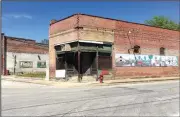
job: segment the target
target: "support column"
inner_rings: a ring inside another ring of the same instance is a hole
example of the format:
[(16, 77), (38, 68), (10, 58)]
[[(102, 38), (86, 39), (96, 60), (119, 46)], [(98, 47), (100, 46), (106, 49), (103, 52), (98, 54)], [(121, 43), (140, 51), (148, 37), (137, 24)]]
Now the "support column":
[(6, 72), (6, 59), (7, 61), (6, 56), (6, 47), (7, 47), (6, 43), (6, 39), (4, 33), (2, 33), (1, 36), (1, 44), (0, 42), (1, 46), (1, 50), (0, 48), (1, 54), (0, 53), (1, 59), (1, 74), (3, 75), (7, 75)]
[(78, 49), (78, 82), (81, 82), (81, 75), (80, 71), (81, 73), (80, 69), (81, 65), (80, 67), (81, 63), (80, 65), (80, 51)]
[(82, 79), (81, 74), (81, 69), (80, 58), (81, 60), (80, 55), (81, 55), (79, 43), (78, 41), (78, 82), (81, 82)]
[(3, 71), (4, 75), (9, 75), (6, 73), (7, 67), (7, 41), (4, 35), (4, 37), (3, 37), (4, 43), (3, 41), (4, 45), (3, 56), (4, 57), (3, 60), (4, 66), (3, 64), (4, 70), (3, 68), (4, 73)]
[(14, 57), (14, 62), (13, 75), (17, 74), (16, 73), (16, 55), (12, 56)]
[(99, 54), (98, 50), (98, 46), (97, 44), (96, 55), (96, 62), (97, 72), (97, 76), (96, 81), (98, 81), (98, 67), (99, 69), (98, 64), (99, 60), (98, 59)]
[(67, 60), (66, 54), (66, 52), (64, 56), (65, 58), (65, 79), (67, 79), (67, 63), (66, 58)]
[(115, 51), (115, 45), (112, 45), (111, 57), (112, 59), (111, 58), (112, 62), (111, 65), (112, 63), (112, 71), (113, 79), (115, 79), (116, 75), (116, 68), (115, 55), (116, 54)]
[(73, 52), (73, 76), (75, 73), (75, 69), (76, 71), (75, 66), (75, 61), (76, 63), (75, 59), (76, 60), (75, 56), (75, 52)]
[[(0, 62), (0, 68), (1, 66), (0, 71), (0, 75), (4, 75), (3, 74), (3, 69), (2, 71), (3, 68), (3, 64), (2, 66), (3, 62), (3, 55), (2, 51), (3, 47), (2, 42), (3, 44), (2, 39), (3, 41), (2, 37), (3, 39), (3, 33), (1, 34), (0, 43), (0, 59), (1, 57)], [(0, 77), (1, 77), (2, 76), (0, 76)]]

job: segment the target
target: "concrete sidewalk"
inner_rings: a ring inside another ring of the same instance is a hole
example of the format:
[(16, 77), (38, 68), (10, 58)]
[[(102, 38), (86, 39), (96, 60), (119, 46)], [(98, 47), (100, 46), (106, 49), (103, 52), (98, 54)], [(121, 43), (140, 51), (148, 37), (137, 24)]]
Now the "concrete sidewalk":
[(4, 80), (18, 82), (31, 83), (44, 85), (51, 86), (61, 87), (63, 88), (76, 87), (93, 86), (107, 86), (119, 84), (124, 83), (133, 83), (150, 82), (164, 81), (171, 80), (179, 80), (180, 78), (178, 77), (167, 77), (151, 78), (141, 78), (137, 79), (139, 78), (132, 79), (134, 78), (124, 79), (109, 80), (105, 80), (104, 83), (99, 83), (99, 81), (84, 82), (80, 83), (76, 82), (70, 82), (54, 81), (48, 81), (36, 78), (20, 78), (13, 76), (2, 76), (2, 80)]
[(30, 78), (26, 77), (28, 78), (13, 76), (2, 76), (1, 80), (3, 80), (17, 82), (29, 83), (38, 84), (49, 86), (53, 86), (65, 88), (74, 87), (78, 87), (83, 86), (81, 87), (89, 85), (92, 83), (95, 83), (96, 85), (96, 81), (92, 82), (93, 81), (84, 83), (72, 82), (68, 82), (58, 81), (52, 80), (46, 81), (45, 79), (35, 78)]

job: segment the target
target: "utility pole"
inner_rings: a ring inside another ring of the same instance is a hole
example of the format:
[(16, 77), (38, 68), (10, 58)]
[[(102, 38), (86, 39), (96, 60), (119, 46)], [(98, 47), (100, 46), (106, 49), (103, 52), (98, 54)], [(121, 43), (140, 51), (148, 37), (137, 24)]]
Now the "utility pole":
[(2, 62), (1, 64), (2, 60), (2, 41), (3, 35), (1, 33), (0, 44), (0, 77), (1, 79), (2, 69)]
[(99, 67), (98, 64), (99, 62), (98, 57), (99, 55), (98, 50), (98, 46), (97, 44), (96, 53), (96, 60), (97, 72), (97, 76), (96, 81), (98, 81), (98, 74), (99, 76), (98, 71)]
[(13, 72), (14, 76), (15, 74), (16, 70), (15, 72), (16, 62), (16, 55), (13, 55), (14, 59), (14, 68)]
[(67, 60), (66, 51), (64, 55), (65, 59), (65, 80), (67, 80), (67, 70), (68, 72), (67, 65)]

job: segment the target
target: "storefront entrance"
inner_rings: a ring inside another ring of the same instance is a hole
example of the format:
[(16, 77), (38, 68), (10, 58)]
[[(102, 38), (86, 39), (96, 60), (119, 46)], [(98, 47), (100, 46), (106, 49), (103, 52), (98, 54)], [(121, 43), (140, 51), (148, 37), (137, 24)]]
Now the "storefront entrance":
[[(89, 75), (94, 76), (94, 75), (98, 77), (98, 70), (107, 69), (112, 69), (111, 49), (111, 45), (103, 45), (82, 43), (78, 43), (76, 47), (74, 42), (72, 45), (70, 42), (71, 49), (67, 51), (60, 51), (62, 50), (61, 48), (62, 46), (60, 45), (56, 47), (55, 46), (56, 52), (56, 71), (60, 72), (65, 73), (63, 76), (66, 78), (73, 76), (79, 76), (79, 74), (84, 75), (82, 76), (87, 76)], [(56, 77), (58, 77), (57, 75)], [(76, 48), (73, 48), (74, 47)]]

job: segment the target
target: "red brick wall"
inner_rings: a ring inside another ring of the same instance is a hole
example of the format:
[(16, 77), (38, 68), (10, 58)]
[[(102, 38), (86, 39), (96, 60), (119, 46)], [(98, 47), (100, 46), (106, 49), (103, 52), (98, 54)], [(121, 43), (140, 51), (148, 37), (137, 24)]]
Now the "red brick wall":
[(100, 18), (91, 16), (83, 15), (79, 15), (79, 26), (80, 26), (95, 27), (100, 28), (115, 29), (116, 25), (116, 21), (113, 20)]
[(133, 77), (142, 76), (177, 76), (179, 72), (179, 69), (176, 67), (116, 67), (114, 68), (116, 71), (116, 77), (121, 78), (119, 77), (130, 76), (135, 76)]
[[(159, 53), (159, 48), (162, 47), (166, 48), (166, 55), (173, 56), (179, 56), (179, 41), (180, 35), (178, 31), (174, 31), (165, 29), (157, 28), (139, 24), (135, 23), (132, 23), (110, 19), (87, 15), (79, 15), (79, 26), (93, 28), (100, 28), (106, 30), (112, 30), (113, 33), (114, 31), (114, 41), (112, 57), (113, 64), (113, 68), (115, 71), (115, 75), (118, 76), (131, 76), (135, 75), (142, 76), (146, 76), (153, 75), (151, 76), (160, 75), (162, 76), (167, 75), (178, 74), (179, 72), (179, 67), (116, 67), (115, 64), (115, 54), (118, 53), (123, 54), (127, 54), (130, 47), (129, 39), (130, 39), (132, 46), (137, 45), (141, 46), (141, 54), (153, 54), (158, 55)], [(70, 29), (75, 27), (77, 23), (77, 15), (74, 15), (74, 16), (56, 23), (50, 26), (50, 35), (65, 30)], [(129, 38), (128, 40), (127, 34), (130, 30), (132, 34), (129, 34)]]
[[(167, 56), (179, 56), (179, 32), (177, 31), (173, 31), (165, 29), (163, 29), (141, 25), (123, 22), (119, 22), (117, 23), (116, 24), (116, 29), (121, 30), (119, 31), (115, 31), (114, 46), (114, 54), (117, 53), (124, 54), (128, 54), (128, 49), (131, 47), (130, 44), (131, 41), (131, 46), (138, 45), (141, 47), (141, 54), (152, 54), (159, 55), (159, 51), (160, 47), (164, 47), (166, 50), (165, 52)], [(118, 76), (167, 76), (178, 75), (179, 73), (179, 67), (116, 67), (114, 61), (113, 66), (117, 77)], [(129, 30), (131, 30), (131, 34), (129, 34), (129, 38), (128, 40), (128, 38), (127, 34)], [(133, 29), (135, 30), (133, 32), (132, 28)], [(131, 40), (130, 41), (129, 43), (129, 39)], [(114, 55), (113, 58), (114, 60)]]
[(49, 37), (49, 60), (50, 64), (49, 62), (50, 69), (50, 73), (49, 73), (51, 78), (55, 77), (56, 63), (56, 56), (55, 47), (54, 49), (55, 44), (58, 44), (66, 42), (73, 41), (77, 40), (77, 32), (75, 29), (65, 34), (61, 34), (51, 37)]
[[(149, 75), (155, 76), (164, 75), (162, 76), (177, 74), (179, 73), (179, 67), (116, 67), (115, 64), (115, 53), (128, 54), (128, 50), (132, 45), (132, 47), (135, 45), (139, 45), (141, 48), (141, 54), (153, 54), (158, 55), (160, 47), (162, 47), (166, 48), (166, 55), (173, 56), (179, 56), (179, 40), (180, 36), (178, 31), (174, 31), (165, 29), (157, 28), (139, 24), (120, 21), (109, 19), (104, 19), (99, 17), (83, 15), (80, 15), (80, 21), (79, 26), (94, 27), (108, 29), (113, 29), (114, 33), (114, 47), (112, 57), (113, 55), (113, 69), (115, 70), (116, 76), (151, 76)], [(130, 30), (132, 34), (129, 34), (129, 40), (127, 34)], [(130, 43), (129, 41), (130, 38)], [(130, 44), (131, 41), (131, 45)]]
[(7, 36), (6, 37), (7, 43), (6, 47), (7, 45), (7, 52), (11, 52), (24, 53), (48, 53), (48, 46), (46, 47), (40, 46), (35, 44), (37, 43), (35, 41), (27, 40), (23, 40), (19, 39), (18, 41), (18, 38), (16, 39), (11, 38)]
[(77, 26), (78, 16), (76, 15), (74, 15), (68, 18), (66, 18), (60, 21), (58, 21), (54, 24), (50, 25), (49, 30), (49, 63), (50, 61), (49, 66), (49, 71), (50, 69), (49, 73), (51, 78), (54, 78), (55, 77), (56, 63), (56, 55), (55, 51), (54, 46), (57, 44), (73, 41), (77, 40), (78, 34), (77, 30), (75, 29), (73, 29)]
[[(80, 25), (84, 26), (97, 27), (111, 29), (115, 29), (114, 40), (114, 50), (112, 55), (113, 57), (113, 68), (115, 71), (115, 75), (118, 76), (164, 76), (178, 74), (179, 72), (179, 67), (116, 67), (115, 64), (115, 53), (127, 54), (130, 47), (135, 45), (139, 45), (141, 48), (141, 54), (154, 54), (158, 55), (159, 53), (159, 48), (162, 47), (166, 48), (166, 55), (180, 56), (179, 55), (179, 40), (180, 36), (178, 31), (173, 31), (165, 29), (158, 28), (142, 25), (120, 21), (113, 20), (109, 19), (105, 19), (96, 17), (86, 16), (83, 15), (79, 17), (81, 18), (80, 22)], [(128, 40), (127, 34), (130, 30), (132, 34), (129, 34), (129, 38)], [(130, 38), (130, 43), (129, 41)], [(131, 46), (130, 44), (131, 41)]]
[(65, 31), (66, 30), (71, 29), (77, 26), (77, 15), (75, 15), (71, 17), (63, 20), (62, 21), (58, 21), (57, 23), (51, 25), (49, 29), (49, 35), (61, 32), (61, 31)]

